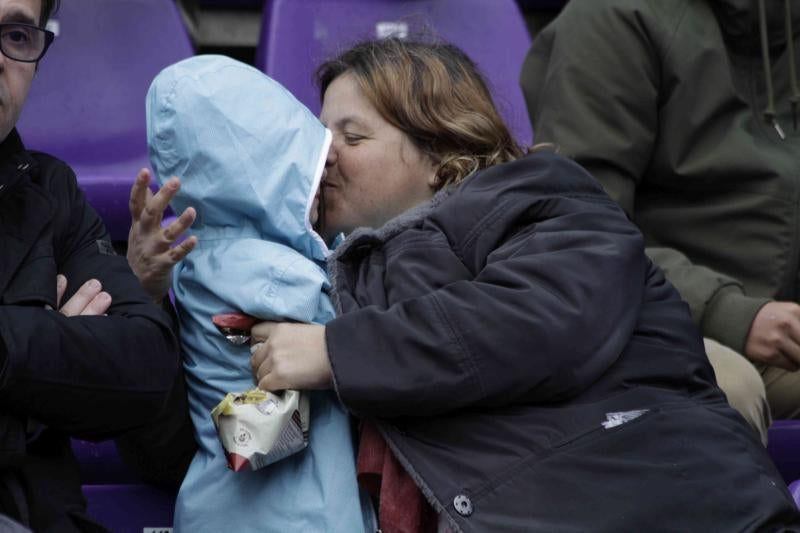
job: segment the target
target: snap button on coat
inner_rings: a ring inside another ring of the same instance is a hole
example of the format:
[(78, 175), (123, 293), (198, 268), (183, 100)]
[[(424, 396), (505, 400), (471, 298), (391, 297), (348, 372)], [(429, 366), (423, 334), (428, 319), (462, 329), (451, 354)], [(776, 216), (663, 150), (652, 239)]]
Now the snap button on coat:
[(459, 495), (454, 498), (453, 504), (457, 512), (462, 516), (466, 517), (470, 516), (473, 512), (473, 506), (470, 498), (464, 495)]

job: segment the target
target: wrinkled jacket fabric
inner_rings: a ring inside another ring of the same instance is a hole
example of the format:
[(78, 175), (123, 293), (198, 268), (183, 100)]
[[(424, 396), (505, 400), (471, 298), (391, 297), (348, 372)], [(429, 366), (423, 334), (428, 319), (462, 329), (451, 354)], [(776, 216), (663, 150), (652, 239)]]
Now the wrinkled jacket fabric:
[(338, 395), (355, 414), (375, 421), (395, 454), (445, 521), (456, 531), (734, 531), (777, 530), (798, 523), (797, 509), (761, 445), (718, 389), (686, 305), (644, 253), (642, 235), (583, 168), (552, 153), (539, 153), (482, 171), (377, 230), (359, 230), (350, 235), (328, 262), (336, 300), (343, 314), (326, 325), (326, 339)]
[[(62, 162), (44, 154), (25, 150), (15, 130), (0, 145), (0, 514), (8, 514), (37, 532), (102, 531), (86, 517), (77, 463), (71, 452), (68, 436), (100, 441), (143, 426), (158, 414), (169, 394), (178, 369), (178, 351), (169, 316), (151, 303), (123, 257), (115, 254), (104, 226), (79, 189), (73, 172)], [(63, 304), (88, 280), (96, 277), (113, 300), (106, 317), (89, 316), (67, 317), (44, 306), (56, 307), (56, 274), (65, 274), (68, 284)]]
[(221, 56), (198, 56), (169, 67), (157, 76), (149, 90), (147, 103), (148, 135), (152, 165), (162, 182), (174, 175), (181, 176), (183, 184), (172, 205), (176, 212), (193, 205), (198, 215), (190, 233), (199, 239), (195, 250), (176, 266), (173, 285), (181, 327), (181, 340), (191, 413), (199, 448), (178, 495), (174, 527), (180, 531), (360, 531), (364, 526), (356, 480), (354, 453), (348, 416), (331, 393), (312, 392), (309, 448), (258, 471), (235, 473), (227, 469), (225, 457), (209, 413), (227, 393), (252, 389), (255, 385), (250, 365), (249, 346), (232, 346), (212, 325), (211, 315), (238, 310), (261, 319), (323, 323), (335, 316), (326, 292), (330, 285), (324, 268), (328, 249), (309, 223), (309, 213), (319, 185), (331, 137), (319, 121), (283, 87), (251, 67)]
[(769, 299), (798, 301), (800, 296), (800, 131), (793, 126), (788, 46), (794, 47), (800, 59), (800, 0), (791, 0), (793, 37), (787, 41), (784, 0), (766, 0), (766, 21), (777, 123), (786, 138), (764, 117), (768, 102), (756, 0), (571, 0), (554, 22), (537, 35), (522, 72), (522, 82), (537, 141), (557, 143), (561, 152), (584, 166), (627, 211), (646, 236), (648, 252), (687, 301), (704, 336), (711, 337), (741, 352), (755, 314)]

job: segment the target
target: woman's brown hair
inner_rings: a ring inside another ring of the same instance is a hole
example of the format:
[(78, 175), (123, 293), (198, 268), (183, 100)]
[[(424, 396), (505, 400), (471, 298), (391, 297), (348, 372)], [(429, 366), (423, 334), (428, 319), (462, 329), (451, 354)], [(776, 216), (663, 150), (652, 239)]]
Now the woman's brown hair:
[(316, 77), (322, 100), (329, 85), (342, 74), (352, 74), (363, 93), (385, 120), (405, 133), (419, 149), (431, 157), (438, 165), (436, 189), (462, 180), (475, 171), (519, 158), (523, 153), (497, 111), (486, 83), (475, 63), (460, 49), (450, 44), (390, 39), (362, 42), (323, 64), (317, 70)]

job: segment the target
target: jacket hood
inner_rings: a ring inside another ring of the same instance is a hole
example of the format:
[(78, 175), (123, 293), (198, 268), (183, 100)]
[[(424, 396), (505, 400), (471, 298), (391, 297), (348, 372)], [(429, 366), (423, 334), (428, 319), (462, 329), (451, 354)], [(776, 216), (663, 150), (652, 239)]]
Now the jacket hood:
[(190, 205), (197, 210), (197, 219), (191, 231), (201, 239), (256, 238), (275, 241), (288, 246), (311, 258), (323, 260), (329, 253), (324, 241), (311, 227), (309, 216), (314, 197), (318, 190), (332, 135), (308, 109), (281, 85), (253, 67), (223, 56), (207, 55), (192, 57), (168, 67), (156, 76), (148, 91), (146, 103), (148, 144), (151, 164), (161, 185), (172, 176), (180, 176), (182, 187), (170, 205), (177, 214)]
[[(759, 11), (758, 0), (708, 0), (716, 13), (722, 30), (734, 47), (759, 52)], [(770, 47), (778, 47), (786, 43), (785, 21), (786, 21), (784, 0), (766, 0), (765, 5)], [(795, 35), (800, 29), (800, 0), (791, 0), (793, 22)]]

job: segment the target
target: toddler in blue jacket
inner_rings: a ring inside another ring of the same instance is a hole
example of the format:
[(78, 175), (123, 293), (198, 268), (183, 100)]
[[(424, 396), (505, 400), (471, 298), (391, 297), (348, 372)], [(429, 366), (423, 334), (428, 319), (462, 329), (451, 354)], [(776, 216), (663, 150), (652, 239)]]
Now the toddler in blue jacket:
[(348, 416), (331, 392), (310, 392), (310, 435), (307, 449), (259, 470), (234, 473), (226, 467), (226, 458), (209, 413), (227, 394), (254, 388), (249, 346), (233, 346), (215, 329), (210, 317), (226, 310), (237, 310), (261, 319), (323, 323), (336, 315), (326, 292), (329, 284), (325, 269), (328, 247), (312, 226), (317, 206), (316, 197), (332, 134), (282, 86), (254, 68), (222, 56), (197, 56), (168, 67), (155, 78), (147, 97), (148, 140), (152, 167), (162, 184), (173, 175), (181, 176), (182, 186), (171, 205), (176, 212), (193, 205), (198, 215), (190, 233), (199, 239), (195, 250), (175, 267), (173, 286), (180, 322), (183, 359), (187, 380), (190, 408), (199, 448), (178, 494), (174, 524), (177, 531), (298, 531), (353, 532), (366, 528), (356, 480), (355, 461)]

